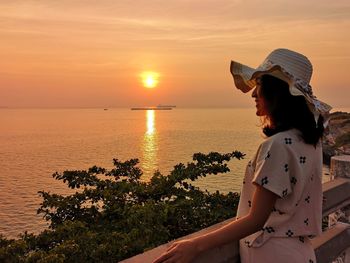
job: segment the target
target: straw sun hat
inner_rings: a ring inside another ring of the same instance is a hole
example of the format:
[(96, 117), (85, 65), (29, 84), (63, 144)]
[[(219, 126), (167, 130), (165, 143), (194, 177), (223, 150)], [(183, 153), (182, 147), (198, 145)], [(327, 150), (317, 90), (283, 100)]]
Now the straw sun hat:
[(287, 49), (276, 49), (270, 53), (260, 66), (255, 69), (237, 62), (235, 61), (231, 61), (230, 70), (233, 76), (234, 82), (236, 87), (245, 93), (253, 89), (256, 85), (256, 79), (264, 74), (268, 74), (276, 77), (288, 83), (290, 92), (294, 96), (304, 96), (310, 109), (314, 113), (316, 124), (320, 114), (327, 115), (332, 107), (316, 98), (313, 94), (312, 89), (309, 83), (312, 75), (313, 68), (311, 63), (308, 58), (301, 54)]

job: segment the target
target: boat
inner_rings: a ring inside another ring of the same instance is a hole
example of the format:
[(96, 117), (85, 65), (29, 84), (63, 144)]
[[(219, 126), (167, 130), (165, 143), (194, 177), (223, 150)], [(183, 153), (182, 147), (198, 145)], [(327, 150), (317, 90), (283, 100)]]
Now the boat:
[(157, 107), (161, 108), (165, 107), (166, 108), (176, 108), (176, 105), (160, 105), (162, 104), (158, 105)]
[(130, 109), (132, 110), (171, 110), (174, 108), (170, 107), (160, 107), (156, 106), (158, 107), (134, 107)]

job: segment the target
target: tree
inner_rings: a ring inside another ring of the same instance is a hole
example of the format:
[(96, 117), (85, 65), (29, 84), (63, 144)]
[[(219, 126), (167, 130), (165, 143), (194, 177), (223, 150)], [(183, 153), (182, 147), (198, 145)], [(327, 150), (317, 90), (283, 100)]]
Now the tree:
[(67, 184), (69, 188), (77, 190), (74, 194), (64, 196), (43, 191), (38, 192), (44, 198), (38, 211), (50, 224), (50, 228), (37, 235), (23, 233), (18, 240), (9, 240), (0, 236), (0, 262), (116, 262), (140, 253), (176, 238), (183, 236), (235, 216), (240, 195), (233, 193), (223, 194), (218, 191), (211, 193), (194, 186), (192, 182), (199, 178), (214, 174), (226, 173), (230, 171), (227, 164), (232, 158), (242, 159), (244, 155), (237, 151), (230, 153), (222, 154), (215, 152), (207, 154), (197, 153), (193, 155), (193, 161), (186, 164), (177, 164), (168, 176), (164, 176), (157, 170), (148, 182), (142, 180), (142, 170), (138, 167), (139, 159), (132, 159), (122, 162), (117, 159), (113, 160), (114, 168), (110, 170), (94, 166), (85, 171), (65, 171), (61, 173), (54, 173), (52, 177)]

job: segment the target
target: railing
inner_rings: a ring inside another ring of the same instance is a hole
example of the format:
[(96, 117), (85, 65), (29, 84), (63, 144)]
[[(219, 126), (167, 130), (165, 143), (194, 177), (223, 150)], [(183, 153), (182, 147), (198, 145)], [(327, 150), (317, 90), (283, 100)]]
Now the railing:
[[(329, 263), (342, 254), (344, 262), (350, 262), (350, 226), (349, 222), (350, 216), (350, 155), (348, 156), (340, 156), (332, 157), (331, 164), (331, 176), (332, 180), (323, 184), (323, 195), (325, 200), (323, 206), (323, 216), (331, 215), (342, 208), (342, 217), (333, 224), (319, 236), (311, 240), (313, 246), (315, 250), (316, 257), (318, 263)], [(209, 250), (199, 256), (194, 263), (234, 263), (239, 262), (239, 251), (238, 242), (234, 242), (224, 246)], [(157, 247), (144, 253), (122, 261), (122, 263), (146, 263), (151, 262), (166, 250), (174, 241)], [(186, 239), (204, 234), (219, 228), (236, 219), (233, 218), (217, 224), (179, 239)]]

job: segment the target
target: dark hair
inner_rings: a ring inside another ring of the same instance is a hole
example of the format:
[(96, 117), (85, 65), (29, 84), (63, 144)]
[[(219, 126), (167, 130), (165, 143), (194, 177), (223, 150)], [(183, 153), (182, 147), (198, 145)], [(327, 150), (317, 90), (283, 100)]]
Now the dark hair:
[(263, 123), (263, 133), (269, 137), (279, 132), (288, 130), (294, 128), (300, 131), (304, 142), (316, 146), (322, 136), (324, 131), (323, 122), (323, 118), (320, 114), (317, 125), (316, 124), (313, 113), (310, 110), (304, 96), (293, 96), (289, 91), (289, 85), (284, 81), (270, 75), (264, 75), (260, 78), (261, 90), (261, 95), (264, 101), (267, 113), (266, 119)]

